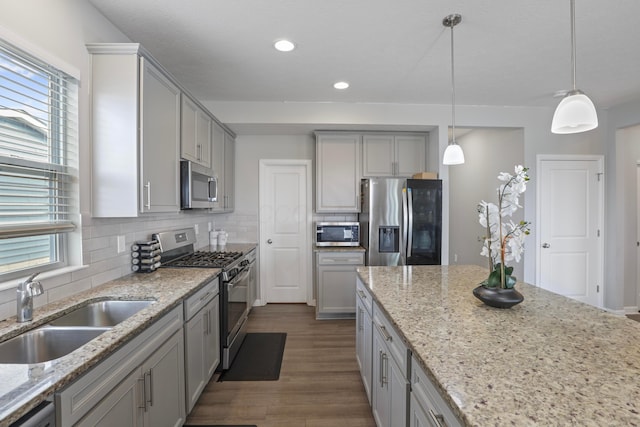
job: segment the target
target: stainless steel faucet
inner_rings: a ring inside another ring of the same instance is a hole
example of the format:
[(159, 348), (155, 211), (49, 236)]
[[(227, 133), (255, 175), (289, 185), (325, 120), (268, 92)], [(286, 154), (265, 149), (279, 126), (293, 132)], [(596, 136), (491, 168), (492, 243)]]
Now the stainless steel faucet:
[(20, 283), (17, 289), (17, 322), (22, 322), (31, 321), (33, 318), (33, 297), (43, 294), (43, 289), (42, 284), (38, 281), (33, 281), (39, 273), (38, 271), (32, 275), (24, 282)]

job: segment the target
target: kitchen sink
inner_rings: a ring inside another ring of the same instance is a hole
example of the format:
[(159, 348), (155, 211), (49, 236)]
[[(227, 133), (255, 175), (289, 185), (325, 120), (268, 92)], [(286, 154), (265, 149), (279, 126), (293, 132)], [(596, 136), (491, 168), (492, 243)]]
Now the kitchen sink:
[(31, 364), (44, 362), (59, 358), (68, 354), (105, 332), (108, 328), (58, 327), (44, 326), (21, 334), (0, 344), (0, 363), (13, 364)]
[(87, 304), (49, 322), (50, 326), (76, 326), (99, 327), (112, 327), (125, 320), (154, 302), (149, 300), (107, 300)]

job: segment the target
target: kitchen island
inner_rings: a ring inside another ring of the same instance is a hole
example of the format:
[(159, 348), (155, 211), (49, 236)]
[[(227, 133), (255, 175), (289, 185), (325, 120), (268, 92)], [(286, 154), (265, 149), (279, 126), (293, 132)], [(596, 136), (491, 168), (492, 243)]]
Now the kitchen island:
[(405, 266), (401, 267), (363, 267), (358, 269), (358, 275), (405, 342), (412, 354), (461, 423), (470, 426), (534, 425), (591, 426), (640, 425), (640, 323), (604, 311), (524, 283), (515, 286), (524, 295), (524, 302), (510, 309), (497, 309), (486, 306), (472, 295), (472, 289), (487, 276), (487, 270), (478, 266)]

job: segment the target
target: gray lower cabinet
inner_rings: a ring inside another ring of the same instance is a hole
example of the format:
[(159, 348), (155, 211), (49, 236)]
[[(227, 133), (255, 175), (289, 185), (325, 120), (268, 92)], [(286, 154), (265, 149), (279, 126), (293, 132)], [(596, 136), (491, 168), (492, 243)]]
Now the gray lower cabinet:
[(356, 313), (356, 298), (355, 294), (356, 272), (356, 267), (364, 265), (364, 252), (358, 251), (318, 251), (316, 255), (316, 276), (317, 294), (316, 319), (346, 317), (353, 318)]
[(411, 378), (410, 427), (459, 427), (463, 425), (454, 414), (448, 405), (441, 396), (416, 359), (412, 357)]
[(120, 427), (133, 426), (182, 426), (186, 417), (185, 411), (183, 310), (181, 305), (171, 311), (74, 382), (55, 395), (56, 409), (56, 425), (65, 426), (116, 426)]
[(356, 286), (356, 356), (366, 394), (371, 405), (372, 364), (372, 341), (373, 337), (372, 330), (372, 297), (360, 280), (358, 280)]
[(187, 414), (191, 411), (198, 399), (204, 388), (211, 378), (220, 361), (219, 303), (219, 292), (218, 277), (185, 301), (184, 305), (186, 322), (184, 327), (185, 337), (185, 369), (186, 403)]
[(372, 407), (373, 415), (378, 427), (400, 427), (408, 425), (409, 399), (410, 386), (408, 381), (409, 359), (410, 352), (387, 318), (374, 303), (373, 312), (372, 369)]

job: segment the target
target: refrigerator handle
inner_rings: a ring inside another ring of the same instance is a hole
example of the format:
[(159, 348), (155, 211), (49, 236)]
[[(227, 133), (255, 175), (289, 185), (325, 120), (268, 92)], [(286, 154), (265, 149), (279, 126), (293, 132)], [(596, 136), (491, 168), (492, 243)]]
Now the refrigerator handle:
[(407, 259), (412, 256), (412, 248), (413, 226), (413, 211), (412, 192), (411, 188), (407, 188), (408, 213), (408, 227), (407, 236), (408, 234), (407, 243)]
[[(402, 231), (401, 254), (401, 259), (406, 257), (406, 251), (407, 247), (406, 245), (408, 237), (408, 210), (407, 189), (403, 187), (402, 192)], [(403, 259), (403, 264), (406, 264), (406, 260)]]

